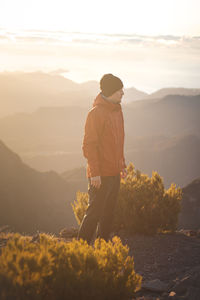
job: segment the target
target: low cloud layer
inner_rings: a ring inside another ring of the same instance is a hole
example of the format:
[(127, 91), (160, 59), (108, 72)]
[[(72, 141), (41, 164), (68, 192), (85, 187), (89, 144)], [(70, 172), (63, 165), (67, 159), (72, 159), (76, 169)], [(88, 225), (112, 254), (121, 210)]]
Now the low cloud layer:
[(71, 43), (81, 43), (103, 45), (107, 44), (112, 45), (128, 45), (156, 47), (158, 46), (175, 47), (183, 47), (200, 48), (200, 36), (196, 36), (192, 37), (184, 36), (162, 35), (156, 36), (136, 35), (126, 34), (101, 34), (85, 33), (75, 32), (53, 31), (28, 30), (20, 31), (8, 31), (0, 27), (0, 43), (11, 42), (21, 43), (40, 44), (52, 44), (61, 45)]
[(109, 72), (116, 74), (122, 78), (126, 87), (133, 86), (140, 90), (151, 92), (164, 87), (176, 87), (199, 88), (200, 78), (199, 70), (200, 68), (200, 36), (184, 36), (162, 35), (155, 36), (122, 34), (99, 34), (72, 32), (56, 31), (27, 30), (21, 31), (10, 31), (0, 28), (0, 52), (1, 60), (0, 71), (14, 71), (18, 70), (27, 71), (33, 71), (38, 70), (49, 72), (56, 70), (57, 74), (65, 73), (67, 78), (80, 82), (91, 80), (99, 80), (102, 75)]

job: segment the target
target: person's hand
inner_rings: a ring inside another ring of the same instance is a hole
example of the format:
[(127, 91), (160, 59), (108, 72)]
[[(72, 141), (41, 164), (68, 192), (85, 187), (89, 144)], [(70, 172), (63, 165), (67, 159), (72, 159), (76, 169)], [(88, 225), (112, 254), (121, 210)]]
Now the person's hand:
[(101, 184), (101, 177), (99, 176), (94, 176), (96, 177), (91, 177), (91, 185), (92, 185), (97, 188), (99, 189)]
[(127, 174), (127, 170), (124, 168), (120, 173), (121, 178), (124, 179), (126, 178)]

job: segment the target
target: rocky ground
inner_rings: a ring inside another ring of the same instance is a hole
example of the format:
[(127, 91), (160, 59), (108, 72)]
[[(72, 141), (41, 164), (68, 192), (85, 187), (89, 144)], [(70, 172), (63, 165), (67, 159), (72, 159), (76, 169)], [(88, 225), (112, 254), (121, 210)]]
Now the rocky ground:
[[(130, 255), (134, 255), (135, 267), (136, 272), (142, 275), (143, 277), (142, 289), (138, 292), (133, 300), (182, 300), (200, 300), (200, 232), (196, 231), (180, 231), (173, 234), (160, 234), (153, 236), (145, 236), (139, 235), (131, 236), (121, 232), (120, 236), (123, 244), (127, 244), (130, 250)], [(63, 230), (60, 235), (60, 236), (66, 240), (70, 240), (76, 234), (76, 230)], [(6, 244), (6, 238), (0, 238), (0, 248)], [(37, 239), (37, 235), (33, 236), (33, 240)]]
[[(154, 236), (148, 236), (136, 235), (132, 236), (128, 235), (124, 232), (120, 232), (120, 236), (123, 244), (127, 244), (130, 250), (130, 255), (134, 255), (135, 267), (136, 272), (143, 276), (142, 288), (133, 300), (169, 300), (167, 299), (176, 300), (200, 300), (200, 231), (182, 230), (172, 234), (158, 234)], [(68, 239), (77, 235), (76, 230), (63, 230), (60, 235)]]
[(153, 236), (144, 236), (138, 235), (130, 237), (131, 236), (122, 236), (122, 241), (128, 245), (130, 249), (130, 254), (134, 256), (136, 272), (143, 276), (143, 280), (142, 289), (137, 293), (136, 300), (158, 300), (173, 299), (177, 300), (181, 299), (194, 300), (200, 300), (200, 243), (199, 232), (191, 231), (183, 231), (172, 234), (161, 234)]

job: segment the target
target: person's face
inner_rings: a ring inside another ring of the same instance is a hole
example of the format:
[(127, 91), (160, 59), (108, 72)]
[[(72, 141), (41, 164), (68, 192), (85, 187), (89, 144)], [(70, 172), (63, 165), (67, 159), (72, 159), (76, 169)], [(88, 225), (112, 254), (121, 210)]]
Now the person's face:
[(116, 104), (121, 102), (122, 97), (124, 94), (123, 88), (119, 90), (115, 92), (115, 93), (108, 97), (108, 99), (110, 99), (113, 103), (117, 103)]

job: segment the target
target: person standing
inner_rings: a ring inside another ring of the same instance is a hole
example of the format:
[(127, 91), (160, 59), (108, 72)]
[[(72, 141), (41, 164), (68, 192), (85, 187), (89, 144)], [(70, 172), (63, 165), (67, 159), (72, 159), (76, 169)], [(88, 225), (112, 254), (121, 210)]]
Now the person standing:
[(93, 107), (88, 113), (85, 125), (85, 129), (82, 147), (84, 157), (87, 159), (87, 170), (88, 186), (89, 204), (85, 215), (79, 228), (78, 237), (86, 240), (90, 244), (95, 234), (98, 230), (98, 237), (108, 240), (111, 232), (114, 213), (120, 186), (120, 177), (125, 178), (127, 174), (124, 153), (124, 121), (121, 106), (121, 100), (124, 94), (122, 80), (112, 74), (105, 74), (100, 81), (100, 87), (101, 91), (94, 100)]

